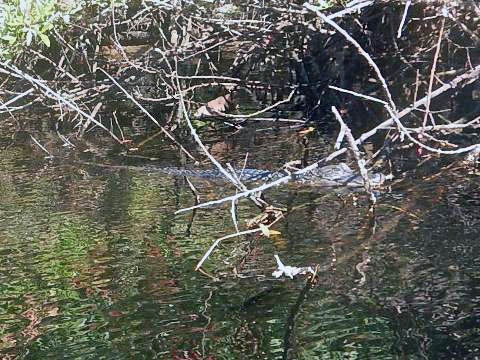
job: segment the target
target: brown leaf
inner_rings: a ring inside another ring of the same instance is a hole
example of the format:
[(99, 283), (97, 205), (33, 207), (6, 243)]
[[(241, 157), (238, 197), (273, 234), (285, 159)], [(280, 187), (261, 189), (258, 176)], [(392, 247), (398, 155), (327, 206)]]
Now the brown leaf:
[(122, 312), (117, 310), (112, 310), (108, 312), (111, 317), (120, 317), (126, 315)]
[(227, 94), (219, 97), (218, 97), (210, 101), (205, 105), (199, 108), (194, 115), (195, 118), (201, 118), (215, 116), (222, 116), (226, 112), (230, 110), (233, 104), (231, 92)]
[(303, 137), (312, 132), (316, 130), (315, 129), (314, 127), (308, 127), (308, 128), (299, 132), (299, 135)]
[(59, 307), (55, 306), (53, 306), (49, 308), (48, 307), (47, 312), (48, 316), (57, 316), (59, 312)]

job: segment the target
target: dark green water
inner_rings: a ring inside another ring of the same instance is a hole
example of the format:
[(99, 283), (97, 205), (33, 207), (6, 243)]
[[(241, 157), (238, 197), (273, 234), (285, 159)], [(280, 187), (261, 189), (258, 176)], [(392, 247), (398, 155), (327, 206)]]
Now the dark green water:
[[(11, 142), (5, 137), (2, 141), (0, 169), (0, 356), (5, 359), (477, 359), (480, 353), (480, 269), (479, 250), (480, 198), (478, 177), (460, 169), (432, 180), (403, 186), (381, 196), (375, 216), (368, 214), (365, 197), (357, 194), (356, 198), (319, 193), (317, 189), (287, 185), (265, 193), (273, 204), (290, 209), (284, 219), (274, 228), (282, 234), (268, 238), (259, 236), (234, 238), (223, 242), (207, 261), (204, 268), (214, 279), (194, 271), (195, 265), (215, 239), (234, 232), (229, 204), (175, 215), (175, 211), (194, 204), (192, 193), (183, 179), (128, 170), (106, 171), (65, 161), (44, 159), (25, 145)], [(320, 264), (319, 284), (307, 288), (304, 277), (275, 279), (272, 274), (276, 267), (274, 253), (289, 265), (304, 266)], [(202, 202), (235, 192), (227, 186), (191, 178), (200, 190)], [(238, 203), (238, 214), (241, 230), (258, 212), (247, 200)], [(271, 153), (282, 154), (282, 148), (272, 148)]]

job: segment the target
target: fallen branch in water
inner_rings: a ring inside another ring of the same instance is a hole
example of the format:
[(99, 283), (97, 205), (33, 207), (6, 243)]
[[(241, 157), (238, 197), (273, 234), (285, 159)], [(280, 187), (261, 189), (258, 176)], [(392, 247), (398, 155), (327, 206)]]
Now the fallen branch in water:
[(255, 228), (257, 229), (248, 230), (227, 235), (216, 240), (214, 242), (206, 252), (201, 259), (197, 264), (195, 268), (195, 272), (199, 270), (203, 264), (208, 258), (214, 249), (219, 245), (221, 241), (231, 238), (239, 236), (251, 234), (261, 232), (261, 228)]
[(341, 117), (337, 109), (333, 105), (332, 110), (334, 114), (341, 127), (341, 133), (344, 133), (347, 139), (349, 146), (352, 151), (357, 162), (358, 167), (361, 175), (364, 182), (364, 187), (366, 192), (369, 196), (371, 205), (374, 205), (376, 202), (376, 198), (373, 192), (367, 169), (365, 167), (366, 162), (362, 157), (359, 149), (357, 145), (349, 127), (345, 123)]
[[(196, 208), (202, 208), (220, 204), (229, 201), (233, 201), (250, 195), (256, 192), (263, 191), (287, 182), (294, 176), (303, 174), (317, 168), (320, 164), (328, 162), (345, 153), (348, 148), (341, 148), (313, 164), (291, 174), (271, 182), (263, 184), (255, 188), (230, 196), (220, 199), (211, 201), (194, 206), (178, 210), (176, 213), (179, 213), (192, 210)], [(430, 98), (436, 97), (448, 90), (457, 86), (463, 81), (469, 80), (480, 76), (480, 64), (477, 67), (457, 77), (431, 93)], [(380, 130), (388, 130), (391, 126), (395, 124), (395, 119), (391, 117), (360, 136), (354, 141), (357, 146), (361, 144), (374, 135)], [(478, 149), (480, 143), (454, 150), (444, 151), (429, 147), (412, 138), (412, 141), (423, 147), (430, 151), (446, 154), (458, 154), (467, 152)], [(417, 101), (397, 114), (396, 119), (400, 119), (421, 106), (426, 104), (427, 100), (427, 95), (425, 97)], [(407, 135), (410, 132), (406, 131)], [(426, 129), (430, 129), (428, 126)]]

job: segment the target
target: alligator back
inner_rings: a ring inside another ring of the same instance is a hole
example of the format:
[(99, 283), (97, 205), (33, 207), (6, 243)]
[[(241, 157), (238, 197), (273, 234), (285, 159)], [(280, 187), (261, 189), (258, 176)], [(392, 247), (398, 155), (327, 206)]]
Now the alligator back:
[[(226, 177), (217, 169), (193, 169), (173, 167), (144, 166), (146, 167), (141, 167), (148, 172), (166, 174), (164, 175), (176, 176), (199, 177), (213, 179), (223, 179)], [(245, 168), (247, 169), (235, 169), (235, 174), (238, 179), (242, 181), (249, 182), (267, 180), (275, 176), (278, 172), (273, 172), (266, 170)]]
[[(336, 165), (328, 165), (323, 167), (319, 167), (301, 175), (292, 176), (292, 180), (311, 186), (334, 187), (344, 186), (345, 187), (363, 187), (363, 179), (348, 166), (344, 162)], [(149, 172), (162, 173), (167, 175), (176, 176), (198, 177), (214, 179), (225, 179), (224, 175), (217, 169), (210, 169), (206, 170), (196, 169), (189, 169), (173, 167), (164, 167), (148, 166), (143, 168)], [(244, 182), (267, 181), (275, 180), (290, 174), (288, 171), (282, 170), (274, 172), (266, 170), (246, 168), (248, 169), (236, 169), (235, 174), (238, 179)], [(380, 173), (369, 174), (372, 187), (380, 186), (385, 180), (385, 176)]]
[[(306, 173), (299, 175), (292, 175), (292, 180), (311, 186), (330, 187), (363, 187), (363, 178), (356, 173), (346, 164), (341, 163), (336, 165), (329, 165), (313, 169)], [(121, 166), (86, 163), (86, 164), (116, 169), (120, 168), (144, 171), (149, 173), (162, 174), (173, 176), (200, 177), (203, 178), (224, 180), (225, 176), (217, 169), (193, 169), (174, 167), (162, 167), (154, 165), (148, 165), (139, 167), (135, 166)], [(264, 182), (276, 180), (291, 174), (285, 170), (282, 170), (274, 172), (267, 170), (247, 168), (248, 169), (235, 169), (235, 176), (243, 182)], [(374, 188), (382, 185), (385, 180), (385, 176), (380, 173), (369, 174), (371, 184)]]

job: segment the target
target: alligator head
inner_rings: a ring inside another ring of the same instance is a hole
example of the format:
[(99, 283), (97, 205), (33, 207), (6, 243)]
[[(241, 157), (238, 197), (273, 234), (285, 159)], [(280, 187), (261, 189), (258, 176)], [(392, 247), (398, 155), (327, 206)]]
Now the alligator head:
[[(307, 182), (315, 186), (330, 186), (363, 187), (364, 183), (363, 178), (357, 173), (352, 170), (349, 166), (344, 163), (341, 163), (336, 165), (329, 165), (317, 168), (308, 173), (304, 174), (299, 180), (303, 182)], [(377, 187), (383, 184), (385, 180), (385, 176), (380, 173), (369, 173), (370, 182), (373, 187)]]

